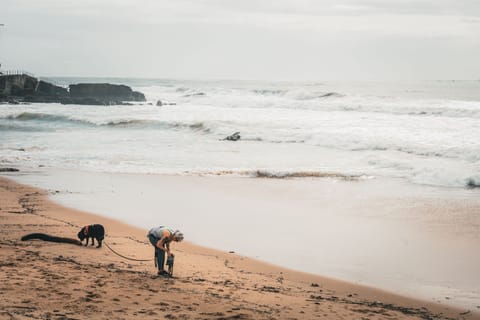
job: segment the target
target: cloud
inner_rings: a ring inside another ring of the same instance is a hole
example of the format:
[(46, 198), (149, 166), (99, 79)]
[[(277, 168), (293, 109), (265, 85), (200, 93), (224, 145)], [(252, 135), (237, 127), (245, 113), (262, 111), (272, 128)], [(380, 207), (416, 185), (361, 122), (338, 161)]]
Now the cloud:
[[(264, 78), (300, 79), (305, 78), (374, 78), (419, 76), (428, 78), (479, 77), (480, 62), (473, 57), (480, 54), (480, 1), (458, 0), (417, 1), (405, 0), (382, 1), (378, 0), (279, 0), (275, 1), (239, 0), (81, 0), (2, 0), (1, 21), (8, 25), (0, 30), (0, 60), (13, 68), (27, 68), (39, 73), (54, 75), (106, 75), (167, 77)], [(35, 52), (34, 56), (19, 54), (19, 52)]]

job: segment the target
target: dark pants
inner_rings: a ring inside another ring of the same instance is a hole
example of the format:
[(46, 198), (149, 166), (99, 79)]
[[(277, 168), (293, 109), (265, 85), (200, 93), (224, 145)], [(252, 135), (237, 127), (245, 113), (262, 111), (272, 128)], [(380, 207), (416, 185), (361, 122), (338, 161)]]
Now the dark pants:
[(157, 267), (159, 271), (160, 271), (164, 270), (165, 258), (165, 251), (162, 250), (157, 247), (157, 244), (160, 239), (150, 234), (149, 233), (148, 237), (152, 245), (154, 246), (155, 250), (155, 254)]

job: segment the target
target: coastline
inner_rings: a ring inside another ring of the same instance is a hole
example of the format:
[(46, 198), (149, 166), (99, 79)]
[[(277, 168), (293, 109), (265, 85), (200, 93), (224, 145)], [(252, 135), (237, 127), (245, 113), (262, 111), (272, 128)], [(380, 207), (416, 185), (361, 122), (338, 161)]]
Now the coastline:
[(40, 232), (69, 237), (75, 236), (80, 226), (92, 223), (100, 223), (107, 226), (107, 242), (116, 250), (127, 256), (145, 259), (152, 255), (152, 250), (145, 237), (145, 230), (113, 219), (63, 207), (48, 199), (46, 191), (19, 184), (2, 176), (0, 182), (2, 229), (2, 286), (3, 316), (14, 318), (21, 315), (37, 318), (53, 317), (67, 319), (81, 318), (88, 315), (103, 318), (122, 315), (127, 318), (156, 318), (160, 315), (166, 318), (192, 319), (199, 316), (203, 319), (291, 319), (332, 318), (355, 319), (363, 316), (373, 320), (394, 317), (401, 319), (431, 318), (446, 319), (480, 319), (478, 312), (465, 310), (406, 297), (372, 288), (287, 269), (236, 254), (206, 248), (187, 242), (174, 245), (173, 249), (178, 255), (175, 273), (176, 278), (172, 280), (153, 278), (154, 268), (152, 263), (144, 262), (129, 263), (114, 255), (105, 248), (98, 250), (38, 241), (20, 242), (20, 237), (26, 233)]

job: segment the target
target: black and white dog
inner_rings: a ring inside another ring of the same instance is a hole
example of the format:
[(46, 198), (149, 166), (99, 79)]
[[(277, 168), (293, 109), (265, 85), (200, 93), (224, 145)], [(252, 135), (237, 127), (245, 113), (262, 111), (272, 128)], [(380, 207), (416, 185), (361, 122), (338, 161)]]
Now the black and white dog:
[(87, 246), (89, 241), (89, 238), (91, 238), (91, 244), (93, 247), (94, 243), (94, 239), (96, 239), (98, 243), (97, 248), (100, 248), (105, 235), (105, 231), (103, 226), (99, 224), (94, 224), (92, 225), (88, 225), (83, 227), (78, 234), (78, 238), (82, 241), (86, 238), (86, 242), (85, 246)]

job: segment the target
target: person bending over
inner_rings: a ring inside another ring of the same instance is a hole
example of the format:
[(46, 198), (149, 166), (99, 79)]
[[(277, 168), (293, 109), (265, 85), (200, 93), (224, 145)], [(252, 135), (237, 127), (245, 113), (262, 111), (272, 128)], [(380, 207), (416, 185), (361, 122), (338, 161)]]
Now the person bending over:
[(156, 265), (158, 269), (158, 276), (169, 276), (168, 272), (164, 271), (165, 259), (165, 251), (168, 257), (172, 255), (170, 248), (170, 243), (173, 241), (179, 242), (183, 240), (184, 236), (179, 230), (174, 231), (166, 226), (161, 226), (150, 229), (147, 235), (151, 243), (155, 249)]

